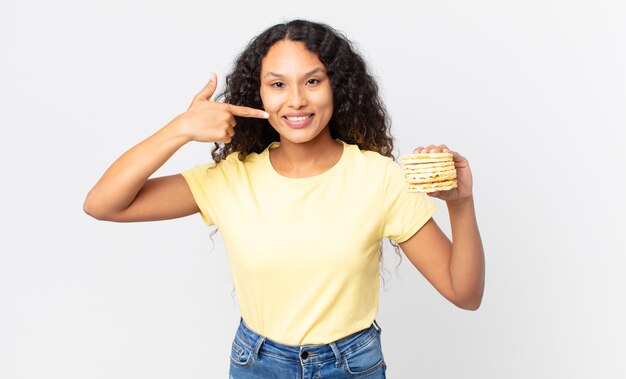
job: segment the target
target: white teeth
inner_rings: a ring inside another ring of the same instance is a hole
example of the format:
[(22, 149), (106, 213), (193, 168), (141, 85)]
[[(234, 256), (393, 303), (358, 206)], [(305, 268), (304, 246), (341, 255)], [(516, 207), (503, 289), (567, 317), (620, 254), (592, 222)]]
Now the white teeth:
[(307, 120), (310, 116), (302, 116), (300, 117), (286, 117), (289, 121), (293, 121), (295, 122)]

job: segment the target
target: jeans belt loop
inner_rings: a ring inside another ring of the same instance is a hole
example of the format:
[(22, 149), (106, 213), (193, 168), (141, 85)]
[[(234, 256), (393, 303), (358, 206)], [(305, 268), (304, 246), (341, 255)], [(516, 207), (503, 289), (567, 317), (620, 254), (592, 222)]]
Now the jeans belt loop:
[(374, 326), (378, 332), (378, 333), (382, 333), (382, 329), (379, 325), (375, 319), (373, 322), (373, 324)]
[(341, 365), (341, 354), (338, 348), (335, 343), (336, 342), (333, 342), (328, 345), (331, 347), (331, 348), (336, 357), (336, 367), (340, 367)]
[(267, 337), (260, 337), (255, 344), (253, 352), (254, 356), (254, 357), (257, 361), (259, 358), (259, 352), (262, 345), (265, 342), (266, 338)]

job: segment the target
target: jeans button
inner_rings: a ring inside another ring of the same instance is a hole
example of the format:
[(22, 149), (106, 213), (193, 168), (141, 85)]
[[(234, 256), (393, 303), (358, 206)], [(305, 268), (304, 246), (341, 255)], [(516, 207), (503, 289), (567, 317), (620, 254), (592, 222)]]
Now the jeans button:
[(306, 359), (307, 359), (307, 358), (309, 355), (310, 354), (306, 351), (302, 351), (300, 355), (303, 360)]

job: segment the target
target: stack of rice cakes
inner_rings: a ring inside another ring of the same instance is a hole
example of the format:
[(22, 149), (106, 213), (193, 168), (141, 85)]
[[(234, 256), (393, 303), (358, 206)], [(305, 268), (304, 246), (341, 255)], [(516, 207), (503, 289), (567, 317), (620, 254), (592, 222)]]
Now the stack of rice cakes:
[(404, 176), (407, 183), (409, 192), (425, 192), (425, 193), (448, 190), (457, 187), (456, 171), (452, 153), (424, 153), (422, 154), (415, 154), (405, 155), (401, 157), (401, 161), (403, 168)]

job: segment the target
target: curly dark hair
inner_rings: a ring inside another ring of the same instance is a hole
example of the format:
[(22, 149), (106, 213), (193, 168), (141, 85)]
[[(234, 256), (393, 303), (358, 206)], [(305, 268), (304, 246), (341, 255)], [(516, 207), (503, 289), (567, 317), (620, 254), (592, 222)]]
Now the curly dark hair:
[[(224, 92), (216, 98), (231, 104), (245, 106), (259, 109), (263, 108), (260, 93), (261, 80), (260, 75), (262, 60), (272, 45), (281, 40), (302, 41), (307, 49), (317, 55), (326, 68), (333, 94), (334, 111), (328, 125), (333, 139), (340, 139), (346, 143), (358, 145), (361, 150), (369, 150), (393, 158), (393, 138), (390, 133), (390, 122), (388, 114), (380, 97), (377, 83), (369, 72), (365, 62), (345, 35), (325, 24), (302, 20), (295, 20), (272, 26), (251, 40), (243, 52), (236, 58), (232, 72), (226, 76)], [(211, 153), (216, 164), (234, 152), (239, 152), (238, 157), (242, 162), (249, 153), (261, 153), (271, 142), (280, 140), (279, 136), (266, 119), (236, 117), (237, 131), (230, 142), (225, 144), (215, 143)]]

